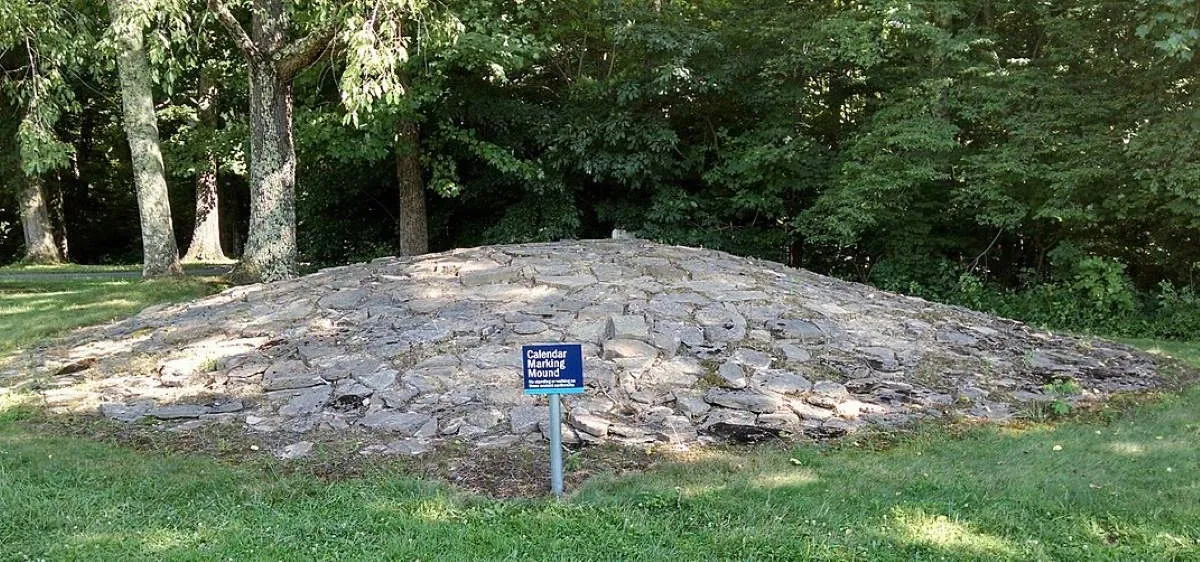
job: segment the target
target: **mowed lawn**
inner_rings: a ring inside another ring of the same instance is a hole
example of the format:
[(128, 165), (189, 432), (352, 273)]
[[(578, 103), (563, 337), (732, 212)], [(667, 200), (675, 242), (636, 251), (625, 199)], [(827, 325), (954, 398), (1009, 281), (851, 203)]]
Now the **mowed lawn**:
[[(385, 464), (361, 477), (328, 481), (266, 461), (238, 467), (191, 454), (129, 449), (115, 444), (57, 436), (42, 429), (37, 412), (0, 395), (0, 560), (967, 560), (1200, 560), (1200, 389), (1154, 399), (1121, 413), (1053, 424), (966, 428), (924, 427), (899, 438), (850, 440), (834, 445), (775, 446), (699, 453), (686, 461), (665, 461), (640, 475), (594, 479), (564, 500), (494, 500), (457, 492), (444, 485), (416, 480)], [(1200, 366), (1200, 345), (1175, 344), (1161, 349)]]
[[(189, 300), (215, 292), (218, 287), (212, 279), (181, 278), (144, 281), (133, 279), (109, 279), (99, 278), (52, 280), (39, 279), (29, 280), (9, 275), (0, 277), (0, 358), (16, 349), (49, 337), (59, 335), (73, 328), (105, 322), (131, 315), (152, 304)], [(38, 269), (24, 268), (20, 272), (38, 272)]]

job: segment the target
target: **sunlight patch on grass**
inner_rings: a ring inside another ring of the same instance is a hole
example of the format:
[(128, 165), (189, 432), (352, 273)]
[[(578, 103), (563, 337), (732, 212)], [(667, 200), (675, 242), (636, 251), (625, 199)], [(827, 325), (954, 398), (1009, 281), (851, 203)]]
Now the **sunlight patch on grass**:
[(1006, 540), (975, 530), (969, 523), (953, 520), (943, 515), (931, 516), (920, 510), (893, 509), (891, 518), (903, 540), (954, 552), (966, 552), (979, 555), (1012, 557), (1018, 553), (1016, 548)]
[(1118, 442), (1114, 442), (1108, 445), (1108, 450), (1118, 454), (1129, 456), (1136, 456), (1144, 454), (1146, 451), (1146, 447), (1142, 444), (1136, 442), (1124, 441), (1120, 441)]
[(805, 486), (817, 483), (819, 479), (815, 472), (808, 470), (799, 469), (792, 471), (768, 472), (752, 478), (749, 483), (751, 487), (766, 489), (774, 489)]

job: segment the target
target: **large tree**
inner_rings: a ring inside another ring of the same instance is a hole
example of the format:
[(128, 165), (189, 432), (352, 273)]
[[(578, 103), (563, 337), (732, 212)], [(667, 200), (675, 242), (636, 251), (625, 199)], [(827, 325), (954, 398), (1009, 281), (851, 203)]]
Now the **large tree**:
[(136, 0), (109, 0), (112, 39), (117, 49), (117, 63), (121, 89), (125, 132), (130, 146), (135, 188), (137, 193), (143, 250), (143, 277), (182, 274), (173, 228), (164, 165), (159, 143), (159, 136), (152, 89), (153, 80), (144, 44), (143, 23), (146, 19), (144, 11), (154, 9), (153, 4)]
[(45, 176), (69, 164), (72, 148), (60, 139), (55, 129), (64, 110), (73, 104), (73, 97), (64, 77), (82, 66), (92, 42), (86, 26), (87, 17), (73, 17), (70, 4), (55, 0), (43, 2), (0, 2), (0, 89), (6, 110), (0, 118), (5, 120), (5, 141), (15, 140), (10, 159), (16, 173), (8, 183), (18, 203), (25, 245), (23, 261), (27, 263), (57, 263), (64, 260), (65, 240), (56, 240), (52, 211)]
[(294, 276), (297, 271), (295, 192), (296, 157), (293, 138), (293, 80), (298, 72), (317, 60), (333, 40), (337, 27), (335, 18), (331, 17), (301, 38), (289, 41), (288, 36), (292, 29), (289, 12), (285, 10), (283, 0), (253, 0), (251, 8), (250, 31), (246, 30), (222, 0), (208, 0), (208, 8), (214, 12), (239, 49), (247, 65), (250, 79), (249, 109), (251, 130), (250, 179), (251, 185), (250, 226), (245, 252), (233, 274), (238, 281), (272, 281)]
[[(202, 162), (198, 165), (195, 189), (195, 212), (193, 234), (186, 254), (183, 261), (213, 263), (228, 261), (221, 246), (221, 231), (219, 195), (219, 162), (214, 147), (210, 145), (203, 150)], [(220, 88), (217, 82), (214, 69), (208, 64), (201, 68), (197, 86), (198, 94), (196, 98), (198, 126), (209, 133), (217, 128), (217, 116), (216, 105)]]

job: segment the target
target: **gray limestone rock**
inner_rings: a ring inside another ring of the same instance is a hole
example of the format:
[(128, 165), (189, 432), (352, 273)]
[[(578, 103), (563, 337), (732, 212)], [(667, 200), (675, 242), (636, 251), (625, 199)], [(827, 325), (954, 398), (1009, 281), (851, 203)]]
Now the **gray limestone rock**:
[(276, 457), (282, 460), (294, 460), (306, 457), (310, 455), (314, 448), (314, 443), (310, 441), (301, 441), (296, 443), (286, 446), (277, 453)]
[(828, 335), (821, 328), (811, 321), (798, 319), (778, 319), (767, 323), (767, 328), (771, 330), (777, 337), (789, 339), (798, 339), (808, 343), (823, 342)]
[(647, 340), (650, 338), (650, 327), (644, 316), (635, 316), (626, 315), (622, 316), (612, 316), (611, 321), (613, 338), (618, 339)]
[(856, 352), (874, 369), (885, 372), (891, 372), (899, 369), (896, 353), (890, 349), (881, 347), (861, 347)]
[(144, 404), (104, 403), (99, 406), (99, 413), (106, 417), (117, 421), (126, 422), (134, 422), (147, 416), (151, 406)]
[(414, 436), (432, 420), (430, 415), (413, 412), (399, 412), (388, 410), (379, 410), (367, 414), (360, 422), (362, 426), (379, 431), (392, 432), (408, 436)]
[(678, 390), (674, 394), (676, 407), (684, 415), (692, 419), (698, 419), (708, 412), (712, 407), (709, 403), (705, 401), (703, 394), (698, 391)]
[(547, 407), (543, 406), (519, 406), (509, 410), (509, 420), (512, 433), (520, 435), (528, 433), (537, 429), (539, 423), (543, 420), (548, 419), (549, 412)]
[(797, 414), (790, 412), (780, 412), (778, 413), (768, 413), (760, 414), (756, 420), (757, 425), (772, 429), (794, 431), (800, 427), (800, 418)]
[(203, 415), (208, 414), (212, 412), (208, 406), (181, 404), (174, 404), (149, 409), (145, 414), (162, 420), (168, 420), (192, 418), (198, 418)]
[(603, 343), (603, 352), (606, 359), (619, 358), (652, 358), (658, 355), (658, 350), (652, 346), (644, 342), (638, 340), (624, 339), (615, 339)]
[(285, 360), (271, 365), (263, 375), (262, 385), (264, 390), (268, 391), (306, 388), (325, 384), (325, 380), (317, 374), (311, 371), (301, 361)]
[(571, 415), (571, 424), (579, 430), (598, 437), (603, 437), (607, 435), (609, 426), (611, 422), (601, 417), (588, 414)]
[(322, 410), (332, 397), (332, 388), (328, 386), (322, 386), (309, 389), (305, 391), (291, 400), (285, 405), (280, 407), (278, 413), (282, 416), (286, 416), (293, 417), (317, 413)]
[(721, 380), (723, 385), (729, 388), (738, 389), (745, 388), (749, 383), (744, 368), (740, 365), (732, 361), (727, 361), (718, 368), (717, 375)]
[(733, 409), (746, 410), (757, 413), (770, 413), (778, 410), (785, 405), (781, 398), (777, 396), (749, 391), (724, 391), (714, 388), (705, 393), (705, 400), (711, 404)]
[(512, 329), (514, 333), (524, 335), (533, 335), (543, 333), (549, 328), (545, 323), (538, 321), (525, 321), (513, 325)]
[(758, 388), (767, 391), (780, 394), (797, 394), (807, 392), (813, 388), (813, 384), (805, 377), (788, 371), (770, 370), (758, 373), (755, 378)]
[(766, 369), (770, 367), (772, 362), (772, 357), (768, 354), (757, 350), (746, 348), (740, 348), (735, 350), (731, 357), (731, 361), (740, 365), (753, 369)]
[(668, 416), (661, 421), (662, 429), (660, 434), (663, 439), (671, 443), (687, 443), (697, 440), (697, 430), (688, 418), (684, 416)]

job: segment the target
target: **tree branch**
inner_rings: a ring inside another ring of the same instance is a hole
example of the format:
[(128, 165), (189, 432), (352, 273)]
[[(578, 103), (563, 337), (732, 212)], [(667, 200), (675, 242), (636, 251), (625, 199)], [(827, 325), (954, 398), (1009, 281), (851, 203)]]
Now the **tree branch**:
[(252, 40), (235, 17), (222, 0), (208, 0), (207, 3), (209, 10), (214, 13), (226, 29), (237, 46), (247, 58), (253, 60), (259, 58), (260, 53)]
[(275, 56), (277, 63), (277, 70), (282, 76), (291, 77), (306, 67), (314, 63), (329, 46), (336, 35), (339, 23), (334, 19), (311, 32), (306, 36), (282, 48)]

